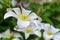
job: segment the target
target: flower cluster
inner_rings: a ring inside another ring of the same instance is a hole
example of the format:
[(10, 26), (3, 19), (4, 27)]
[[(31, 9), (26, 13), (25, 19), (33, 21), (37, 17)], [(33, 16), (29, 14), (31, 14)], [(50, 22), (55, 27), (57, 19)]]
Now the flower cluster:
[[(59, 32), (59, 29), (55, 28), (53, 26), (47, 23), (42, 23), (42, 19), (33, 12), (32, 12), (29, 10), (24, 9), (23, 7), (21, 7), (22, 10), (22, 13), (21, 11), (20, 8), (9, 8), (9, 9), (7, 9), (7, 13), (4, 15), (4, 19), (8, 18), (8, 17), (15, 17), (17, 19), (17, 25), (14, 28), (15, 31), (22, 32), (25, 33), (25, 39), (27, 39), (30, 36), (30, 34), (34, 34), (37, 35), (38, 37), (41, 37), (41, 33), (40, 30), (42, 30), (42, 29), (45, 31), (43, 32), (43, 38), (44, 38), (44, 40), (50, 40), (53, 39), (53, 40), (59, 40), (60, 39), (60, 32)], [(16, 36), (19, 35), (17, 34), (15, 35), (15, 33), (9, 34), (9, 35), (7, 35), (4, 33), (4, 36), (6, 36), (7, 38), (10, 38), (10, 37), (16, 37), (15, 40), (18, 40), (18, 38)], [(0, 36), (4, 38), (3, 36)], [(14, 34), (13, 36), (12, 34)], [(19, 37), (21, 37), (21, 35)], [(7, 37), (8, 36), (8, 37)], [(57, 36), (58, 36), (58, 37)]]

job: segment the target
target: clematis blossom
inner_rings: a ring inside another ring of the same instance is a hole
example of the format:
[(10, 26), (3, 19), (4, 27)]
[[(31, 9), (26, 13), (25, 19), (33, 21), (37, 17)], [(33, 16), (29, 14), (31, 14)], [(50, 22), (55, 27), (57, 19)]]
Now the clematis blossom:
[[(15, 17), (17, 19), (17, 24), (19, 28), (27, 27), (30, 24), (30, 22), (33, 22), (33, 21), (38, 22), (38, 21), (41, 22), (43, 20), (39, 17), (34, 12), (31, 13), (31, 11), (30, 10), (27, 10), (22, 7), (21, 6), (22, 12), (21, 12), (20, 8), (13, 8), (12, 9), (11, 8), (9, 10), (7, 10), (7, 13), (4, 15), (4, 19), (8, 18), (8, 17)], [(36, 20), (37, 18), (38, 20)], [(35, 20), (36, 20), (36, 21)]]
[(38, 36), (39, 37), (41, 37), (40, 29), (39, 31), (38, 28), (34, 23), (31, 23), (30, 25), (24, 28), (17, 28), (19, 29), (15, 28), (13, 29), (16, 31), (17, 31), (25, 33), (25, 39), (26, 39), (32, 34), (34, 34)]
[(13, 40), (19, 39), (20, 40), (19, 38), (23, 38), (22, 37), (19, 33), (11, 32), (10, 33), (10, 29), (7, 29), (5, 32), (1, 33), (0, 34), (1, 34), (0, 37), (1, 38), (9, 38), (7, 39), (13, 38)]
[(59, 29), (53, 27), (52, 25), (48, 24), (44, 24), (44, 31), (45, 29), (43, 36), (44, 36), (44, 40), (60, 40), (60, 34)]

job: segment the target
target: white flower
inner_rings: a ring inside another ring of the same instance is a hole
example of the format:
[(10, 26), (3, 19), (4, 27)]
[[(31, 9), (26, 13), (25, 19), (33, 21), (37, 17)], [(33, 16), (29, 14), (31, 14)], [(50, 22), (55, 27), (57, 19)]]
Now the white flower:
[(41, 4), (43, 4), (47, 2), (53, 2), (53, 0), (42, 0), (38, 2)]
[(2, 38), (9, 38), (9, 39), (13, 37), (14, 38), (22, 38), (20, 34), (18, 33), (12, 32), (11, 33), (9, 29), (8, 29), (0, 35), (1, 36), (2, 34)]
[(48, 2), (53, 2), (53, 0), (48, 0)]
[(29, 34), (34, 34), (38, 36), (39, 37), (41, 37), (40, 29), (39, 31), (38, 28), (34, 23), (31, 23), (30, 25), (24, 28), (20, 28), (16, 29), (16, 28), (13, 29), (20, 32), (24, 32), (25, 34), (25, 39), (26, 39), (31, 35)]
[(12, 4), (11, 2), (12, 6), (16, 6), (17, 5), (17, 1), (16, 0), (12, 0)]
[(0, 32), (0, 38), (4, 37), (3, 36)]
[(49, 40), (53, 39), (54, 40), (60, 38), (60, 36), (57, 35), (60, 35), (60, 34), (56, 35), (59, 31), (59, 29), (54, 28), (52, 25), (48, 24), (44, 24), (44, 28), (45, 32), (44, 30), (44, 35), (43, 35), (45, 40)]
[[(41, 23), (42, 19), (35, 14), (35, 13), (32, 13), (30, 14), (31, 11), (28, 10), (26, 10), (23, 7), (21, 7), (22, 10), (22, 14), (20, 8), (13, 8), (11, 10), (9, 9), (9, 11), (4, 15), (4, 19), (8, 18), (8, 17), (15, 17), (17, 19), (17, 24), (20, 29), (21, 27), (27, 27), (30, 24), (31, 21), (34, 21), (35, 19), (37, 22), (40, 21)], [(38, 19), (38, 21), (36, 19)], [(12, 11), (12, 10), (14, 10)], [(14, 11), (14, 12), (13, 12)]]

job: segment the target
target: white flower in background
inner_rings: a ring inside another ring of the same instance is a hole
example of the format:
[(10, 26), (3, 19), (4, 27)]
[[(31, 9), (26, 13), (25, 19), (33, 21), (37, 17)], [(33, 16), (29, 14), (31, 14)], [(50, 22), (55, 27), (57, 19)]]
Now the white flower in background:
[(19, 0), (12, 0), (12, 3), (11, 3), (13, 7), (18, 5), (19, 7), (21, 4), (25, 7), (23, 8), (29, 9), (29, 7), (30, 3), (25, 3), (24, 1), (20, 3), (21, 2), (16, 2)]
[(17, 5), (17, 1), (16, 0), (12, 0), (12, 4), (11, 2), (12, 6), (16, 6)]
[(29, 34), (34, 34), (38, 36), (39, 37), (41, 37), (40, 29), (39, 31), (38, 28), (34, 23), (31, 23), (28, 27), (16, 29), (16, 28), (13, 29), (20, 32), (24, 32), (25, 34), (25, 39), (26, 39), (31, 35)]
[[(22, 14), (20, 8), (13, 8), (11, 10), (9, 9), (9, 11), (4, 15), (4, 19), (8, 18), (8, 17), (15, 17), (17, 19), (17, 24), (19, 28), (26, 27), (30, 24), (30, 22), (36, 20), (35, 22), (38, 22), (38, 21), (41, 22), (43, 20), (34, 13), (32, 13), (30, 14), (31, 11), (28, 10), (26, 10), (23, 7), (21, 7), (22, 8)], [(38, 20), (36, 20), (37, 18)], [(14, 10), (12, 11), (12, 10)], [(14, 11), (14, 12), (13, 12)]]
[(53, 2), (53, 0), (46, 0), (46, 2)]
[(57, 39), (58, 40), (58, 38), (59, 38), (60, 38), (60, 37), (59, 37), (57, 36), (59, 35), (60, 36), (60, 35), (59, 33), (58, 35), (56, 35), (59, 31), (59, 29), (54, 28), (52, 25), (48, 24), (44, 24), (44, 28), (45, 32), (44, 30), (44, 35), (43, 35), (45, 40), (49, 40), (53, 39), (53, 40)]
[(1, 32), (0, 34), (0, 38), (4, 37), (3, 36)]
[(53, 0), (40, 0), (42, 1), (38, 1), (38, 3), (43, 4), (47, 2), (53, 2)]
[(19, 33), (11, 32), (10, 31), (9, 29), (5, 31), (6, 32), (1, 33), (0, 38), (9, 38), (9, 39), (13, 37), (15, 39), (17, 39), (22, 38), (20, 34)]
[(48, 0), (48, 2), (53, 2), (53, 0)]

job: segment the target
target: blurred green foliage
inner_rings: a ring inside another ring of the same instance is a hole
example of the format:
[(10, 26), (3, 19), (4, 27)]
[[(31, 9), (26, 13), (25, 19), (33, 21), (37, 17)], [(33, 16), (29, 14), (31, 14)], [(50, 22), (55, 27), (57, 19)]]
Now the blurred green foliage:
[(39, 7), (40, 8), (43, 10), (39, 10), (43, 12), (40, 13), (41, 14), (43, 14), (39, 16), (41, 17), (43, 21), (41, 22), (49, 23), (53, 25), (57, 28), (59, 28), (59, 26), (55, 26), (60, 24), (60, 2), (58, 5), (56, 2), (50, 3), (46, 2), (48, 3), (41, 4), (43, 5), (39, 4), (32, 3), (30, 4), (30, 8), (33, 12), (37, 13), (37, 14), (38, 16), (39, 13), (36, 12), (38, 12)]
[[(6, 9), (13, 6), (11, 6), (11, 3), (9, 3), (11, 0), (0, 0), (0, 4), (2, 4), (2, 8), (0, 8), (0, 32), (2, 32), (6, 30), (7, 28), (11, 28), (12, 29), (16, 24), (16, 19), (11, 17), (12, 18), (9, 18), (5, 20), (4, 19), (4, 14), (6, 13)], [(6, 1), (10, 1), (8, 2)]]

